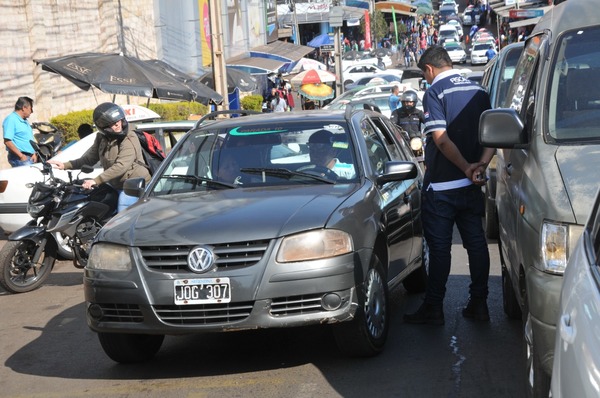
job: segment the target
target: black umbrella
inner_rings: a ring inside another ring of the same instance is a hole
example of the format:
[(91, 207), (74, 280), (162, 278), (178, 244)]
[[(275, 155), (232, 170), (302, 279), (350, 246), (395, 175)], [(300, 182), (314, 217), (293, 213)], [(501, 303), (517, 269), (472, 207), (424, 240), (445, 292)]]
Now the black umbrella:
[[(66, 78), (83, 90), (88, 90), (92, 86), (96, 87), (105, 93), (174, 100), (196, 101), (203, 103), (213, 102), (218, 103), (222, 102), (222, 96), (213, 90), (203, 85), (193, 84), (191, 77), (160, 61), (143, 61), (137, 58), (117, 54), (93, 53), (81, 53), (59, 57), (35, 60), (36, 64), (42, 64), (42, 69), (56, 73)], [(162, 63), (158, 67), (153, 62)]]
[(352, 50), (352, 51), (345, 52), (342, 57), (345, 60), (357, 60), (361, 59), (362, 55), (362, 54), (356, 51)]
[[(237, 88), (243, 92), (250, 92), (255, 91), (258, 87), (257, 79), (249, 73), (233, 68), (226, 68), (227, 82), (227, 88), (228, 92), (233, 92)], [(213, 89), (215, 86), (213, 72), (206, 72), (197, 79), (197, 81)]]

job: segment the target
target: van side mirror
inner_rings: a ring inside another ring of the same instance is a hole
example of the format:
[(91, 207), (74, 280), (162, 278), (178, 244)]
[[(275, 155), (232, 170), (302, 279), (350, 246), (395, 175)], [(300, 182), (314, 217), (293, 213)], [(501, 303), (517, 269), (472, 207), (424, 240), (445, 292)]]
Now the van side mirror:
[(498, 108), (484, 111), (480, 117), (479, 126), (479, 140), (481, 144), (486, 147), (497, 148), (511, 148), (520, 147), (528, 144), (528, 140), (525, 126), (515, 109), (505, 108)]

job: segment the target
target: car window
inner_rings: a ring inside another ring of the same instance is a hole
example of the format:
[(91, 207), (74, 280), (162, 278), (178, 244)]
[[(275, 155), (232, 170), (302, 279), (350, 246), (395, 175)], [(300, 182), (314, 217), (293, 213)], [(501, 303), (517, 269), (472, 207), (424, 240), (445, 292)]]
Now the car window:
[(381, 138), (377, 133), (377, 129), (371, 122), (369, 118), (365, 117), (361, 122), (362, 136), (366, 143), (368, 159), (372, 169), (375, 173), (380, 174), (383, 172), (383, 167), (385, 162), (391, 160), (385, 148), (386, 147)]
[(166, 168), (152, 189), (154, 195), (177, 194), (236, 187), (261, 187), (281, 185), (322, 184), (329, 181), (305, 175), (315, 166), (322, 166), (321, 171), (332, 170), (335, 175), (332, 181), (336, 183), (353, 182), (357, 180), (357, 166), (353, 143), (346, 124), (311, 121), (300, 123), (290, 121), (275, 125), (264, 121), (250, 125), (246, 123), (238, 125), (228, 123), (225, 128), (216, 123), (201, 129), (193, 130), (182, 138), (183, 142), (176, 148), (167, 160)]
[(527, 102), (528, 89), (530, 88), (540, 49), (540, 47), (546, 36), (544, 35), (536, 35), (528, 41), (516, 67), (514, 75), (507, 98), (507, 105), (523, 115), (522, 112), (523, 104)]
[(546, 102), (548, 111), (549, 135), (555, 140), (587, 140), (600, 139), (600, 27), (581, 28), (573, 31), (567, 32), (560, 36), (556, 45), (556, 51), (552, 63), (549, 87), (549, 94)]

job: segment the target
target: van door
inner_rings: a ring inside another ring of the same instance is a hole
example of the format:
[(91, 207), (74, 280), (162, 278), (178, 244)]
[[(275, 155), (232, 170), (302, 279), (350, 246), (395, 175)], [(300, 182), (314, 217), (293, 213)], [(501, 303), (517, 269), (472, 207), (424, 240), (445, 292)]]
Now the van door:
[[(503, 256), (507, 261), (512, 280), (517, 281), (518, 266), (522, 261), (521, 248), (522, 242), (519, 238), (519, 222), (522, 216), (520, 210), (526, 199), (523, 193), (523, 184), (529, 184), (533, 182), (523, 181), (525, 175), (523, 171), (530, 156), (530, 147), (524, 148), (505, 149), (498, 151), (497, 168), (497, 201), (500, 230), (499, 232), (503, 250)], [(545, 35), (538, 35), (529, 39), (517, 64), (507, 97), (505, 105), (517, 110), (521, 118), (525, 122), (529, 137), (528, 142), (532, 143), (534, 134), (532, 117), (534, 110), (536, 87), (535, 83), (539, 64), (539, 54), (541, 45), (545, 39)]]

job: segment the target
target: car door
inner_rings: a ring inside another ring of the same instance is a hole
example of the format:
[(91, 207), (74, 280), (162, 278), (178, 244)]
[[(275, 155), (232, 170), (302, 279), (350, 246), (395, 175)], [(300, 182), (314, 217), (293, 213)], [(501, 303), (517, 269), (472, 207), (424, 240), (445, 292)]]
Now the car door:
[[(503, 250), (503, 254), (510, 264), (511, 277), (514, 282), (518, 280), (519, 265), (522, 261), (522, 242), (519, 238), (520, 232), (521, 206), (527, 206), (527, 199), (523, 193), (523, 184), (532, 183), (523, 180), (526, 175), (524, 171), (531, 155), (528, 145), (524, 148), (503, 149), (498, 151), (497, 168), (497, 188), (496, 197), (500, 229), (499, 233)], [(528, 41), (523, 53), (518, 62), (515, 71), (507, 97), (507, 105), (516, 110), (523, 121), (527, 121), (528, 116), (532, 114), (536, 93), (536, 80), (540, 48), (545, 39), (541, 34)], [(530, 119), (527, 123), (528, 135), (528, 143), (532, 142), (534, 123)]]
[[(405, 269), (411, 262), (415, 255), (413, 251), (415, 244), (415, 208), (420, 208), (420, 192), (418, 188), (417, 179), (387, 183), (377, 188), (381, 199), (382, 219), (381, 221), (386, 231), (388, 241), (389, 267), (388, 280), (392, 279)], [(410, 161), (410, 159), (402, 149), (392, 135), (390, 128), (381, 117), (371, 117), (363, 120), (363, 135), (366, 141), (369, 160), (374, 177), (383, 171), (383, 166), (386, 161)]]

